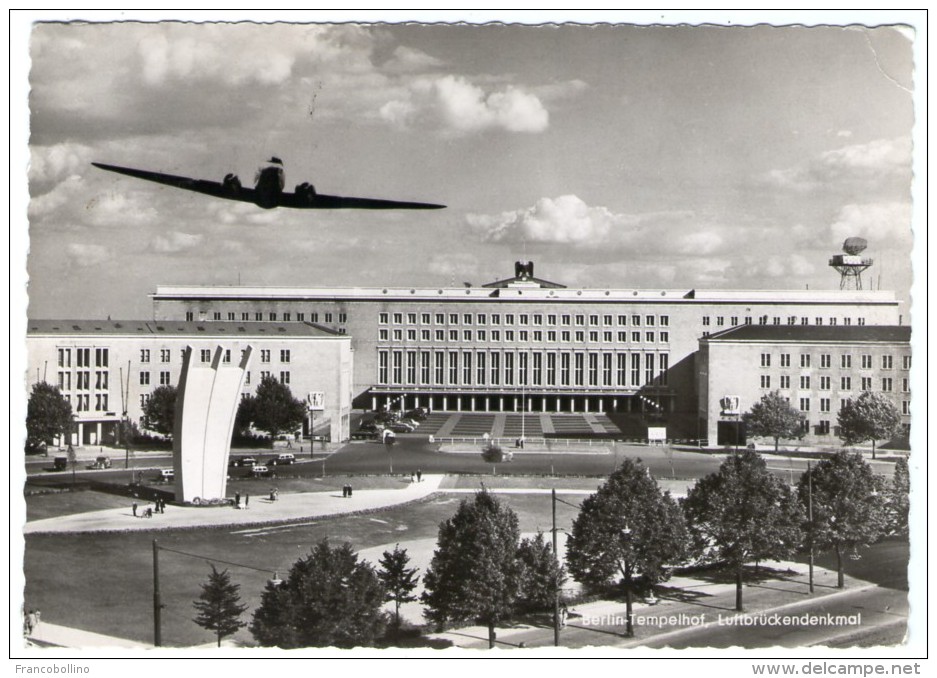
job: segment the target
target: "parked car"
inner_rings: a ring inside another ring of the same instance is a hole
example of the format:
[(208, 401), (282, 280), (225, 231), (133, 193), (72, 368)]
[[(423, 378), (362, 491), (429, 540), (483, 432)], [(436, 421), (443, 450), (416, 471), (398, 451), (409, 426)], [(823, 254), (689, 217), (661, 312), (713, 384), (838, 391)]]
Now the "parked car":
[(236, 467), (254, 466), (257, 462), (255, 458), (250, 456), (245, 457), (232, 458), (229, 465)]
[(106, 456), (98, 456), (93, 463), (88, 465), (88, 469), (104, 469), (111, 468), (112, 462), (110, 458)]
[(54, 471), (63, 471), (67, 469), (68, 463), (68, 457), (54, 457)]
[(397, 422), (389, 427), (392, 432), (397, 433), (409, 433), (414, 431), (415, 427), (411, 424), (403, 422)]
[(427, 416), (427, 411), (421, 407), (408, 411), (404, 416), (408, 419), (420, 422), (425, 420)]
[(291, 453), (281, 453), (276, 456), (271, 458), (267, 463), (270, 465), (287, 465), (295, 463), (295, 456)]
[(376, 433), (384, 427), (378, 425), (374, 420), (370, 420), (362, 423), (359, 427), (358, 432), (361, 433)]
[(268, 466), (261, 464), (257, 464), (252, 467), (251, 471), (252, 475), (256, 477), (268, 475), (269, 471)]
[(166, 481), (170, 481), (174, 480), (174, 469), (161, 469), (159, 472), (158, 480)]

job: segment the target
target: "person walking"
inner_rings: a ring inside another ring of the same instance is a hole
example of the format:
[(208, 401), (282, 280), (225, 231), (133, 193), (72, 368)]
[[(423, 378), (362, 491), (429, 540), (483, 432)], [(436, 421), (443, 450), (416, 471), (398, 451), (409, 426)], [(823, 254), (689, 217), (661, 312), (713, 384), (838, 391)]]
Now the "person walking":
[(135, 501), (132, 505), (132, 509), (133, 517), (138, 517), (137, 514), (138, 505)]
[(418, 482), (422, 482), (422, 473), (421, 469), (417, 469), (416, 474), (417, 480)]
[(249, 508), (249, 494), (245, 494), (245, 498), (244, 505), (245, 510)]
[(234, 504), (235, 508), (239, 509), (240, 507), (240, 494), (238, 491), (235, 495), (235, 500)]

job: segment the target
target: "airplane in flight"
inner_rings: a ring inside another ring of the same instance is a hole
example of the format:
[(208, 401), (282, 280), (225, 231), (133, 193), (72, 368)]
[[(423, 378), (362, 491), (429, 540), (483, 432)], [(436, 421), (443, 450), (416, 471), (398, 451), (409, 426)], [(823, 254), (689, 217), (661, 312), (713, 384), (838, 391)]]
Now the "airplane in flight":
[(227, 173), (222, 182), (203, 180), (93, 162), (93, 167), (141, 179), (221, 198), (252, 203), (264, 209), (280, 207), (304, 209), (440, 209), (447, 206), (439, 204), (337, 196), (317, 193), (313, 185), (305, 182), (296, 186), (294, 192), (284, 192), (285, 178), (283, 163), (278, 157), (272, 157), (255, 175), (254, 188), (244, 187), (236, 175)]

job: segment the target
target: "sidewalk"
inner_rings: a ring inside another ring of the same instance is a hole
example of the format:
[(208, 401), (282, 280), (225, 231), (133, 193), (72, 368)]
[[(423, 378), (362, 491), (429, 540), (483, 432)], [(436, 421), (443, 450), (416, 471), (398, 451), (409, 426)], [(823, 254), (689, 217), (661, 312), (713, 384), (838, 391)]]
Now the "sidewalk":
[[(443, 475), (424, 475), (421, 483), (402, 483), (400, 489), (364, 490), (355, 491), (351, 497), (343, 497), (339, 490), (320, 492), (281, 494), (276, 501), (271, 501), (268, 494), (250, 497), (249, 509), (236, 509), (231, 506), (167, 506), (165, 514), (154, 513), (152, 518), (133, 517), (129, 498), (127, 507), (87, 512), (27, 522), (23, 529), (24, 534), (164, 530), (224, 526), (246, 526), (297, 521), (380, 509), (423, 499), (438, 490)], [(147, 507), (147, 503), (139, 503), (138, 515)]]
[(27, 642), (40, 647), (80, 648), (84, 650), (99, 648), (115, 648), (139, 650), (144, 649), (152, 649), (152, 646), (127, 639), (84, 631), (79, 629), (48, 623), (43, 621), (29, 634), (25, 637)]

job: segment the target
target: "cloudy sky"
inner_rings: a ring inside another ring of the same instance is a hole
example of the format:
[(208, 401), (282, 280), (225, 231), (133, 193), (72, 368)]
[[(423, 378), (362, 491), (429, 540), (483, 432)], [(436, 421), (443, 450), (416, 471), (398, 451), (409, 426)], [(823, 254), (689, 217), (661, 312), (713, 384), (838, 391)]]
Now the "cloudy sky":
[[(865, 236), (876, 264), (865, 281), (908, 300), (911, 281), (911, 133), (914, 119), (912, 33), (894, 28), (621, 26), (579, 27), (139, 23), (35, 23), (29, 40), (29, 212), (10, 224), (13, 232), (29, 230), (29, 314), (33, 317), (150, 317), (149, 295), (160, 284), (351, 286), (482, 284), (511, 274), (515, 259), (534, 259), (538, 276), (574, 287), (837, 289), (840, 280), (826, 264), (848, 236)], [(424, 212), (312, 211), (270, 210), (193, 194), (97, 170), (94, 161), (216, 180), (233, 171), (249, 184), (258, 165), (273, 154), (284, 160), (288, 187), (309, 180), (323, 193), (446, 203), (447, 210)]]

